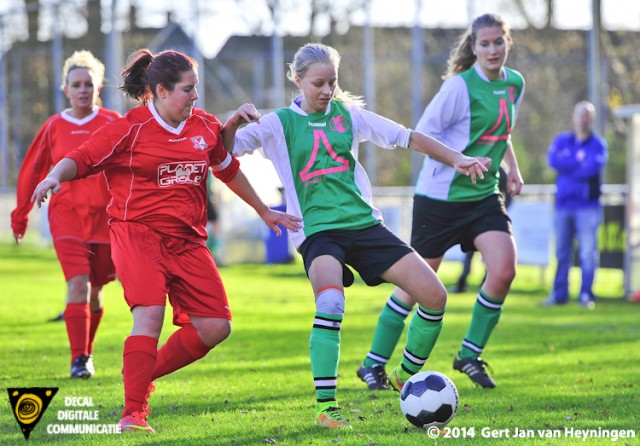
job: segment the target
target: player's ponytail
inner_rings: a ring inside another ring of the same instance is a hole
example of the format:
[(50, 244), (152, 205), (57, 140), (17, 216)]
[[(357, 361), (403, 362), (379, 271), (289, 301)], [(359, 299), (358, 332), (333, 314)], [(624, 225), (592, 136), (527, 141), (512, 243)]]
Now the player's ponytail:
[(168, 91), (172, 91), (177, 83), (181, 80), (182, 73), (193, 70), (197, 70), (197, 62), (189, 56), (174, 50), (166, 50), (154, 55), (149, 49), (140, 49), (132, 54), (122, 73), (124, 83), (119, 87), (128, 96), (143, 103), (147, 102), (155, 97), (158, 85), (163, 85)]
[(154, 56), (150, 50), (146, 49), (140, 49), (130, 55), (127, 64), (124, 68), (122, 73), (123, 81), (122, 85), (119, 87), (128, 97), (146, 104), (149, 100), (153, 98), (153, 94), (147, 82), (147, 73)]

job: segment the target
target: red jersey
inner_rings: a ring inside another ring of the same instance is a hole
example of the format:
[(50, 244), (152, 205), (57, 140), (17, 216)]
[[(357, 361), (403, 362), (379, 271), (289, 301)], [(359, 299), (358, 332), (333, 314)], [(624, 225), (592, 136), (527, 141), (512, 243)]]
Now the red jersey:
[(111, 221), (130, 221), (144, 224), (163, 234), (176, 237), (201, 241), (206, 240), (206, 203), (207, 197), (206, 182), (209, 166), (220, 180), (226, 182), (232, 180), (238, 171), (240, 163), (226, 152), (221, 135), (222, 125), (216, 117), (198, 109), (194, 109), (192, 115), (175, 129), (162, 120), (151, 101), (147, 106), (141, 106), (131, 110), (122, 118), (98, 131), (84, 145), (67, 155), (77, 163), (79, 179), (103, 170), (112, 198), (107, 210)]
[[(82, 119), (78, 119), (70, 115), (66, 110), (49, 118), (42, 126), (25, 154), (18, 177), (17, 188), (17, 207), (11, 214), (11, 224), (14, 234), (25, 234), (28, 222), (28, 216), (34, 204), (30, 199), (37, 184), (45, 178), (52, 166), (65, 157), (72, 150), (77, 148), (88, 139), (90, 135), (105, 124), (121, 117), (119, 113), (96, 106), (90, 115)], [(97, 224), (101, 219), (95, 218), (95, 213), (104, 212), (110, 198), (104, 175), (94, 175), (77, 182), (64, 182), (60, 191), (52, 196), (49, 207), (50, 230), (53, 238), (68, 237), (78, 238), (86, 242), (109, 243), (109, 228), (105, 223)]]

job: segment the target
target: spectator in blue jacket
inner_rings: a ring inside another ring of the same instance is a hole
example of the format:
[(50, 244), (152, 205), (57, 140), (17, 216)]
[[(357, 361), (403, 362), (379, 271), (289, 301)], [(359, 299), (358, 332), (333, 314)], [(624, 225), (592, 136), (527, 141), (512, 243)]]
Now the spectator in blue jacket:
[(592, 287), (599, 257), (597, 237), (602, 211), (600, 202), (602, 175), (607, 159), (607, 143), (591, 129), (595, 116), (595, 108), (590, 102), (582, 101), (575, 105), (572, 119), (574, 130), (557, 135), (548, 150), (547, 154), (549, 165), (557, 172), (555, 202), (555, 236), (557, 267), (552, 293), (543, 305), (557, 305), (566, 304), (569, 300), (569, 286), (568, 277), (573, 258), (574, 242), (577, 240), (582, 279), (578, 303), (588, 308), (594, 308), (595, 302)]

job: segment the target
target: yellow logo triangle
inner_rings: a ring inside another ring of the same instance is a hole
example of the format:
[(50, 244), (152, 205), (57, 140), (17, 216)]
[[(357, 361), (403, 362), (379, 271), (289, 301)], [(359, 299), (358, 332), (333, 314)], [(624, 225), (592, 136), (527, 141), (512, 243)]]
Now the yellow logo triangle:
[(39, 421), (53, 398), (57, 392), (59, 388), (35, 387), (30, 388), (7, 388), (10, 403), (15, 417), (27, 441), (31, 432)]

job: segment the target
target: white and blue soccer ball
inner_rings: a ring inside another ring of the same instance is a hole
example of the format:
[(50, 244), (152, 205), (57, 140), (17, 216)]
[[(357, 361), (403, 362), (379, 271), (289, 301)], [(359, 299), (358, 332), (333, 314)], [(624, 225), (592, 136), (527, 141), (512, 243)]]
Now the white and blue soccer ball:
[(400, 396), (400, 407), (406, 418), (415, 426), (426, 429), (430, 427), (442, 428), (454, 418), (458, 407), (459, 397), (457, 389), (453, 382), (444, 374), (434, 371), (423, 371), (414, 375), (404, 384)]

